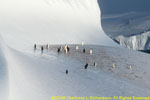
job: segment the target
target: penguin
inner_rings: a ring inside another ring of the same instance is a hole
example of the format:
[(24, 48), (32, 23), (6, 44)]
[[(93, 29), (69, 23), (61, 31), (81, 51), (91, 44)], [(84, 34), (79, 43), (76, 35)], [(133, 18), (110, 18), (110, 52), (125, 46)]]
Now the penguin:
[(93, 50), (91, 48), (90, 50), (90, 55), (94, 54), (93, 53)]
[(68, 74), (68, 70), (66, 68), (66, 74)]
[(36, 44), (35, 43), (34, 46), (34, 52), (37, 48)]
[(85, 47), (83, 50), (83, 53), (85, 53)]
[(63, 51), (67, 54), (68, 53), (68, 49), (66, 49)]
[(46, 47), (46, 49), (49, 49), (49, 44), (47, 44)]
[(88, 67), (88, 63), (86, 63), (85, 68), (86, 70)]
[(67, 48), (66, 48), (68, 52), (70, 51), (70, 47), (68, 45)]
[(94, 63), (94, 67), (97, 67), (97, 63), (95, 61)]
[(133, 69), (131, 64), (129, 67), (131, 72)]
[(63, 49), (61, 45), (60, 47), (60, 51), (64, 50)]
[(114, 63), (113, 62), (112, 68), (116, 68), (116, 64)]
[(75, 50), (78, 50), (79, 49), (77, 45), (75, 46)]
[(84, 45), (84, 41), (81, 42), (82, 48)]
[(57, 52), (59, 53), (61, 48), (57, 48)]
[(43, 53), (44, 49), (43, 45), (42, 47), (41, 45), (41, 55)]
[(68, 52), (67, 45), (65, 45), (64, 47), (64, 51), (67, 55)]

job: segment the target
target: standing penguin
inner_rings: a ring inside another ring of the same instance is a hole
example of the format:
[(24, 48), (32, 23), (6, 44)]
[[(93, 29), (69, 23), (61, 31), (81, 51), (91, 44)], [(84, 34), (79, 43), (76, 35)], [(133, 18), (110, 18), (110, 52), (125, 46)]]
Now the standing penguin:
[(66, 74), (68, 74), (68, 70), (66, 68)]
[(42, 47), (41, 45), (41, 55), (43, 53), (44, 49), (43, 45)]
[(67, 48), (66, 48), (68, 52), (70, 51), (70, 47), (68, 45)]
[(93, 50), (91, 48), (90, 50), (90, 55), (94, 54), (93, 53)]
[(46, 47), (47, 51), (49, 48), (49, 44), (47, 44)]
[(68, 48), (64, 49), (64, 51), (67, 55), (68, 52), (68, 49), (66, 49)]
[(133, 69), (131, 64), (129, 67), (131, 72)]
[(84, 41), (81, 42), (82, 48), (84, 45)]
[(83, 53), (85, 53), (85, 47), (83, 50)]
[(116, 69), (114, 68), (116, 68), (116, 64), (114, 63), (113, 62), (112, 68)]
[(37, 47), (35, 43), (34, 46), (34, 51), (36, 51)]
[(67, 43), (64, 47), (64, 51), (67, 55), (68, 52), (67, 47)]
[(97, 63), (95, 61), (94, 63), (94, 67), (97, 67)]
[(57, 52), (59, 53), (61, 48), (57, 48)]
[(64, 50), (63, 49), (61, 45), (60, 47), (60, 51)]
[(88, 63), (86, 63), (85, 68), (86, 70), (88, 67)]
[(78, 50), (79, 49), (77, 45), (75, 46), (75, 50)]

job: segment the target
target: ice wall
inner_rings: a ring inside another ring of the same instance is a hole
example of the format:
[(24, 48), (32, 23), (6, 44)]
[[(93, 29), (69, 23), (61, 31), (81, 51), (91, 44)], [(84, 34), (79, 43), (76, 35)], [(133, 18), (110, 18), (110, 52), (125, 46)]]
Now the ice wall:
[(1, 0), (0, 3), (0, 33), (3, 37), (7, 44), (15, 48), (36, 43), (40, 44), (47, 43), (56, 44), (69, 43), (67, 44), (74, 43), (79, 43), (83, 40), (87, 43), (92, 44), (105, 45), (110, 46), (114, 46), (116, 45), (110, 38), (105, 35), (101, 26), (101, 14), (99, 6), (97, 0)]
[(144, 33), (143, 33), (139, 35), (136, 35), (128, 37), (123, 36), (119, 36), (115, 38), (117, 42), (118, 41), (120, 44), (120, 45), (125, 47), (129, 49), (136, 50), (146, 50), (144, 51), (149, 50), (150, 50), (150, 32), (149, 31)]

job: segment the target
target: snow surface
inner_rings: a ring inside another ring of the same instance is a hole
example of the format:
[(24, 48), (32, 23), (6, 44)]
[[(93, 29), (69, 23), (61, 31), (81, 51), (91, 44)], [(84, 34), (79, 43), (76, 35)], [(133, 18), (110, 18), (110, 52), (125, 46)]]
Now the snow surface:
[(31, 45), (34, 43), (39, 43), (37, 44), (44, 43), (42, 44), (48, 43), (55, 44), (76, 43), (80, 43), (81, 41), (85, 41), (85, 43), (92, 44), (97, 44), (111, 46), (118, 46), (110, 38), (106, 36), (106, 35), (103, 31), (101, 25), (101, 14), (99, 6), (97, 0), (12, 0), (14, 1), (10, 0), (4, 1), (6, 0), (1, 0), (0, 3), (0, 33), (9, 46), (13, 47), (14, 48), (23, 47), (29, 44)]
[[(108, 96), (112, 96), (112, 97), (117, 95), (122, 96), (149, 96), (150, 92), (150, 85), (149, 87), (150, 82), (149, 78), (150, 76), (149, 72), (150, 68), (149, 66), (150, 62), (146, 59), (150, 59), (150, 55), (134, 51), (130, 51), (125, 49), (100, 46), (88, 45), (85, 46), (86, 50), (93, 48), (93, 55), (91, 55), (87, 52), (86, 54), (82, 53), (82, 46), (79, 47), (79, 51), (74, 51), (74, 45), (71, 45), (71, 51), (68, 55), (63, 52), (58, 53), (56, 50), (57, 45), (51, 45), (51, 48), (47, 51), (46, 49), (42, 55), (40, 50), (33, 52), (33, 47), (28, 47), (25, 52), (20, 52), (10, 48), (5, 48), (5, 56), (7, 61), (8, 67), (8, 81), (9, 100), (49, 100), (53, 96)], [(86, 62), (89, 62), (89, 66), (87, 70), (83, 69)], [(95, 60), (98, 64), (96, 68), (94, 68), (93, 63)], [(112, 63), (116, 63), (116, 69), (112, 68)], [(129, 67), (131, 64), (133, 67), (133, 71), (130, 71)], [(66, 75), (65, 72), (67, 68), (70, 74)]]
[[(149, 72), (150, 68), (149, 67), (150, 63), (146, 59), (150, 59), (150, 55), (134, 51), (130, 51), (125, 49), (111, 46), (117, 46), (114, 42), (105, 35), (101, 27), (100, 18), (100, 10), (96, 0), (26, 0), (1, 0), (0, 3), (0, 31), (1, 35), (0, 44), (0, 100), (50, 100), (52, 96), (116, 96), (149, 96), (150, 92), (149, 79), (150, 75)], [(58, 43), (64, 44), (66, 43), (70, 44), (71, 49), (70, 53), (66, 54), (63, 52), (58, 53), (56, 49), (59, 45), (55, 45)], [(75, 43), (80, 43), (83, 39), (86, 44), (99, 44), (97, 45), (85, 45), (86, 51), (85, 55), (82, 52), (82, 46), (79, 46), (79, 51), (74, 51)], [(49, 50), (44, 50), (44, 54), (41, 54), (40, 47), (43, 44), (48, 44), (46, 43), (55, 44), (50, 46)], [(33, 46), (34, 42), (38, 44), (38, 48), (34, 53)], [(87, 70), (83, 69), (86, 62), (88, 62), (89, 66)], [(88, 52), (92, 47), (93, 51), (93, 55), (90, 55)], [(96, 61), (98, 65), (94, 69), (93, 63)], [(116, 69), (112, 68), (113, 63), (117, 64), (116, 65)], [(133, 66), (133, 70), (128, 69), (131, 64)], [(67, 68), (69, 72), (67, 76), (65, 72)], [(99, 46), (101, 45), (108, 45), (106, 46)], [(106, 47), (109, 45), (110, 47)]]

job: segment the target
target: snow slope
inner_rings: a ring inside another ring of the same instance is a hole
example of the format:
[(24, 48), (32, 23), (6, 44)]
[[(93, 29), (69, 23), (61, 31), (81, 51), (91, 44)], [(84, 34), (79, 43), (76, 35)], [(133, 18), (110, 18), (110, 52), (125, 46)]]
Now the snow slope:
[[(25, 53), (19, 52), (10, 48), (5, 49), (6, 59), (8, 64), (9, 82), (9, 100), (49, 100), (53, 96), (57, 96), (55, 95), (62, 96), (110, 96), (112, 97), (116, 95), (123, 96), (149, 96), (150, 92), (149, 82), (150, 83), (149, 76), (150, 78), (149, 69), (150, 71), (149, 64), (150, 64), (146, 59), (150, 59), (150, 55), (138, 52), (126, 50), (127, 49), (120, 49), (116, 48), (99, 46), (89, 45), (85, 46), (86, 50), (93, 48), (93, 55), (91, 56), (87, 53), (83, 54), (81, 45), (79, 51), (74, 51), (74, 45), (71, 46), (71, 51), (69, 54), (65, 54), (62, 52), (58, 54), (56, 50), (57, 45), (52, 45), (48, 52), (46, 49), (41, 57), (40, 49), (33, 53), (32, 47), (27, 48)], [(89, 67), (86, 71), (84, 68), (85, 62), (89, 62)], [(98, 62), (98, 66), (94, 69), (93, 63), (94, 61)], [(116, 69), (112, 68), (112, 63), (116, 63)], [(130, 71), (129, 67), (130, 63), (133, 67), (133, 71)], [(67, 76), (65, 73), (66, 68), (69, 70), (69, 74)]]
[(8, 79), (8, 71), (7, 62), (5, 58), (4, 51), (3, 53), (4, 49), (4, 45), (2, 41), (2, 39), (0, 36), (0, 100), (8, 100), (8, 95), (9, 97), (8, 92), (8, 82), (9, 84)]
[[(150, 76), (149, 71), (149, 63), (146, 59), (150, 59), (150, 55), (146, 54), (119, 48), (115, 47), (106, 47), (109, 46), (117, 46), (114, 42), (105, 35), (101, 27), (100, 16), (100, 10), (96, 0), (27, 0), (1, 0), (0, 3), (0, 33), (2, 37), (0, 41), (0, 99), (5, 100), (50, 100), (52, 96), (111, 96), (119, 95), (124, 96), (149, 96), (150, 92), (149, 79)], [(97, 45), (85, 45), (86, 51), (84, 55), (82, 52), (83, 47), (79, 46), (79, 51), (74, 51), (74, 45), (70, 45), (71, 49), (70, 53), (66, 54), (62, 52), (58, 54), (56, 51), (56, 48), (61, 45), (50, 45), (49, 50), (44, 50), (44, 52), (41, 56), (40, 45), (43, 44), (48, 43), (52, 44), (79, 43), (83, 40), (89, 44), (99, 44)], [(35, 43), (39, 44), (36, 52), (33, 51), (33, 44)], [(93, 48), (93, 55), (90, 56), (87, 51), (91, 48)], [(86, 62), (89, 62), (89, 66), (87, 70), (83, 69)], [(99, 64), (95, 69), (93, 65), (94, 60)], [(133, 65), (133, 71), (130, 72), (129, 65)], [(112, 67), (113, 62), (116, 64), (116, 68), (114, 70)], [(67, 68), (69, 70), (69, 74), (67, 76), (65, 72)], [(106, 46), (99, 46), (101, 45), (108, 45)]]
[(106, 36), (102, 29), (101, 24), (101, 14), (99, 6), (97, 2), (97, 0), (31, 0), (10, 0), (4, 1), (6, 0), (1, 0), (0, 3), (0, 32), (4, 39), (7, 43), (9, 46), (17, 48), (18, 46), (23, 48), (25, 46), (29, 44), (38, 43), (49, 43), (53, 44), (68, 43), (79, 43), (84, 40), (86, 43), (95, 44), (107, 45), (112, 46), (116, 46), (116, 44), (110, 39)]

